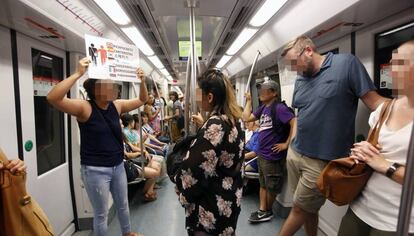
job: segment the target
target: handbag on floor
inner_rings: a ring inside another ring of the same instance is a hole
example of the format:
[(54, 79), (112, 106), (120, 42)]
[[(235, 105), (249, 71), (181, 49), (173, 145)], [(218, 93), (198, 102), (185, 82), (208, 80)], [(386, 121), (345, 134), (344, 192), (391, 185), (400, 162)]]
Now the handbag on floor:
[[(317, 181), (317, 185), (319, 189), (328, 200), (339, 206), (351, 203), (353, 199), (357, 197), (363, 189), (368, 181), (373, 171), (366, 163), (360, 161), (357, 163), (349, 157), (345, 157), (331, 161), (328, 164), (323, 170), (319, 176)], [(390, 108), (391, 101), (385, 101), (382, 108), (379, 119), (369, 134), (367, 141), (371, 143), (375, 147), (378, 143), (378, 139), (380, 130), (388, 115)]]
[[(26, 191), (26, 173), (22, 172), (12, 173), (4, 167), (0, 172), (0, 235), (9, 236), (54, 236), (53, 230), (46, 215), (37, 203)], [(10, 162), (0, 148), (0, 161), (5, 166)]]

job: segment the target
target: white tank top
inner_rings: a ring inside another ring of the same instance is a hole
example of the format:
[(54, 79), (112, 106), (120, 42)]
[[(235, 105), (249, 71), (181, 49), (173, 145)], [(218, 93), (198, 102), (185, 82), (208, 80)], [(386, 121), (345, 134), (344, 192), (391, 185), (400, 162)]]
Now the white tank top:
[[(397, 225), (401, 194), (402, 190), (402, 185), (394, 181), (380, 173), (374, 172), (370, 178), (360, 197), (355, 200), (350, 206), (354, 213), (362, 220), (373, 228), (385, 231), (391, 231), (395, 232), (397, 229)], [(410, 123), (396, 131), (390, 130), (386, 124), (384, 123), (380, 131), (379, 139), (379, 143), (382, 147), (381, 154), (390, 162), (396, 162), (405, 166), (407, 156), (410, 137), (413, 126), (413, 122)], [(378, 120), (382, 105), (381, 105), (370, 115), (369, 124), (371, 128), (375, 125)], [(414, 232), (414, 208), (411, 215), (410, 232)], [(389, 115), (386, 119), (388, 120)]]

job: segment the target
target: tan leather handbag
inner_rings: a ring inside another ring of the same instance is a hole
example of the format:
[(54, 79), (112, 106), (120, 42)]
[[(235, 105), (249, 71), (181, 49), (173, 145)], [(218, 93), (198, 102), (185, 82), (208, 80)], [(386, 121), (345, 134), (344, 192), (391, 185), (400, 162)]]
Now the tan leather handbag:
[[(373, 171), (366, 163), (362, 162), (356, 164), (354, 160), (349, 157), (341, 158), (329, 162), (327, 166), (322, 171), (317, 181), (317, 185), (319, 189), (327, 199), (339, 206), (349, 204), (352, 200), (358, 196), (365, 186), (369, 179)], [(379, 120), (369, 134), (367, 141), (376, 146), (378, 143), (379, 132), (389, 112), (391, 102), (386, 100), (381, 110)]]
[[(46, 215), (37, 203), (26, 191), (26, 173), (22, 172), (13, 174), (7, 169), (3, 168), (0, 172), (0, 236), (54, 236), (53, 230)], [(0, 160), (5, 166), (10, 162), (0, 148)]]

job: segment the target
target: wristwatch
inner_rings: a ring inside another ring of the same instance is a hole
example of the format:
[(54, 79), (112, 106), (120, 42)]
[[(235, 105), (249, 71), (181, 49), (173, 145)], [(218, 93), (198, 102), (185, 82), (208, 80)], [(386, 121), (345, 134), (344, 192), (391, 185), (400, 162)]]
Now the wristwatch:
[(400, 166), (401, 168), (401, 165), (395, 162), (387, 169), (387, 170), (385, 174), (387, 177), (392, 178), (393, 174), (397, 171)]

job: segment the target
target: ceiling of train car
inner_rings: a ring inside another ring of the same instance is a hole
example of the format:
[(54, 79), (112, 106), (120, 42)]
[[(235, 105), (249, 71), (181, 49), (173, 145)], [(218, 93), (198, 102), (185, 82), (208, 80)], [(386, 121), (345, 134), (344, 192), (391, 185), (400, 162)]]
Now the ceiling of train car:
[[(119, 1), (127, 12), (127, 13), (135, 22), (143, 33), (145, 37), (169, 73), (180, 80), (185, 79), (187, 62), (186, 60), (188, 43), (190, 39), (189, 28), (189, 11), (187, 0), (123, 0)], [(200, 41), (200, 50), (198, 50), (200, 61), (201, 71), (205, 70), (211, 63), (216, 63), (231, 42), (242, 29), (244, 24), (252, 15), (257, 7), (264, 0), (197, 0), (195, 12), (196, 18), (196, 41)]]
[(375, 22), (376, 22), (410, 8), (414, 6), (414, 0), (401, 0), (397, 1), (389, 0), (365, 0), (360, 2), (349, 8), (310, 31), (305, 34), (310, 37), (319, 45), (323, 45), (367, 26)]
[[(317, 46), (323, 46), (355, 31), (360, 30), (374, 23), (391, 16), (396, 16), (403, 11), (414, 7), (414, 0), (401, 0), (397, 1), (391, 0), (359, 0), (357, 3), (349, 7), (318, 25), (313, 26), (311, 30), (303, 30), (301, 33), (313, 38)], [(237, 55), (237, 57), (243, 57), (254, 58), (255, 48), (268, 38), (262, 38), (263, 35), (270, 35), (279, 40), (279, 44), (270, 44), (272, 52), (261, 57), (257, 65), (257, 71), (265, 70), (269, 67), (276, 65), (278, 62), (279, 54), (278, 50), (291, 38), (298, 36), (297, 34), (280, 42), (280, 38), (284, 36), (286, 31), (280, 30), (280, 24), (287, 22), (298, 17), (294, 14), (287, 16), (283, 11), (280, 15), (273, 18), (263, 30), (242, 50)], [(241, 77), (245, 76), (249, 73), (251, 62), (232, 68), (231, 76), (236, 77)], [(297, 5), (303, 4), (301, 7), (306, 4), (313, 5), (309, 2), (301, 1), (303, 2), (291, 2), (290, 6), (284, 9), (287, 11), (297, 11)], [(313, 6), (306, 9), (316, 14), (322, 9), (320, 5), (317, 7)], [(305, 22), (300, 24), (299, 31), (308, 26)], [(226, 69), (232, 66), (233, 61), (231, 61), (223, 68)], [(250, 49), (250, 53), (246, 53)], [(282, 32), (284, 35), (280, 35)]]

